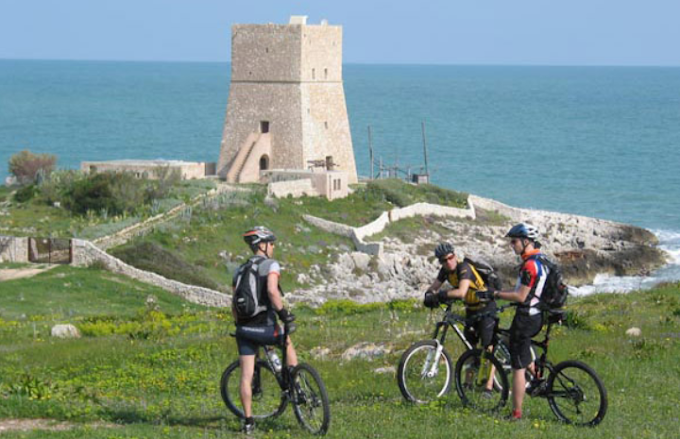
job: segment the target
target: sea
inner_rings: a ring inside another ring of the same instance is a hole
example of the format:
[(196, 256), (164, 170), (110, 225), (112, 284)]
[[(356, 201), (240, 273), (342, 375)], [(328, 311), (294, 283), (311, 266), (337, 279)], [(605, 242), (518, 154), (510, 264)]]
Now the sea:
[[(344, 85), (358, 173), (363, 176), (378, 174), (378, 164), (396, 169), (399, 176), (428, 171), (434, 184), (495, 199), (519, 207), (544, 209), (602, 218), (644, 227), (654, 232), (669, 255), (669, 264), (647, 277), (597, 276), (593, 285), (578, 289), (578, 295), (601, 291), (617, 292), (649, 287), (659, 282), (680, 280), (680, 67), (603, 67), (392, 65), (347, 64), (343, 66)], [(230, 63), (0, 60), (0, 182), (8, 176), (7, 161), (12, 154), (24, 149), (58, 155), (59, 168), (76, 168), (84, 160), (149, 159), (217, 161), (229, 90)], [(369, 156), (369, 128), (375, 160), (372, 172)], [(427, 170), (424, 150), (427, 145)]]

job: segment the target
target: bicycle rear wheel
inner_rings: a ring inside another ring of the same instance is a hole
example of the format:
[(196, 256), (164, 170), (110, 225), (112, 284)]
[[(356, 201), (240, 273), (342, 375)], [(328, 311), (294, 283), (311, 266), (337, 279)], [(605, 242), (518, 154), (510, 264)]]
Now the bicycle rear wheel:
[[(252, 386), (252, 413), (254, 418), (261, 419), (277, 417), (285, 410), (288, 400), (283, 395), (279, 384), (274, 373), (267, 362), (263, 360), (256, 360)], [(235, 372), (240, 370), (238, 359), (230, 364), (222, 374), (220, 385), (221, 396), (227, 408), (235, 415), (240, 418), (244, 418), (240, 397), (240, 373)]]
[(559, 420), (571, 424), (585, 426), (596, 426), (602, 421), (606, 413), (608, 405), (607, 393), (603, 383), (591, 367), (579, 361), (565, 361), (556, 365), (548, 379), (546, 396), (551, 409)]
[(324, 384), (318, 372), (309, 364), (303, 363), (295, 367), (292, 373), (293, 387), (294, 394), (292, 400), (293, 407), (295, 415), (299, 423), (307, 430), (311, 433), (317, 435), (324, 435), (328, 430), (330, 423), (330, 407), (328, 395)]
[[(508, 398), (509, 390), (507, 376), (500, 362), (491, 354), (484, 352), (486, 365), (486, 372), (480, 372), (482, 350), (476, 349), (465, 352), (458, 360), (455, 371), (456, 390), (464, 405), (485, 412), (495, 412), (504, 406)], [(489, 367), (494, 367), (493, 380), (490, 384), (489, 379), (491, 375)], [(480, 373), (485, 373), (484, 377), (480, 377)]]
[(435, 340), (422, 340), (414, 344), (402, 354), (397, 373), (398, 384), (403, 397), (408, 401), (421, 404), (433, 401), (449, 392), (451, 383), (453, 369), (451, 358), (444, 348), (436, 359), (435, 357), (438, 344)]

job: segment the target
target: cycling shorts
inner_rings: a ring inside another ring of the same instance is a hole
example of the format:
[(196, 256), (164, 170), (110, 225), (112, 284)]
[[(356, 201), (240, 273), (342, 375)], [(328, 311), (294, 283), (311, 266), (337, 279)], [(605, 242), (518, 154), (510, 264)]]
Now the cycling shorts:
[(277, 345), (281, 343), (281, 339), (282, 331), (280, 331), (277, 325), (272, 325), (268, 326), (237, 326), (236, 333), (236, 338), (239, 355), (255, 355), (261, 346), (270, 345)]
[(542, 328), (542, 314), (532, 315), (526, 314), (521, 312), (517, 312), (510, 327), (510, 333), (509, 348), (511, 359), (511, 365), (513, 369), (524, 369), (532, 362), (531, 347), (532, 338), (538, 334)]
[(495, 316), (490, 314), (476, 321), (470, 325), (466, 325), (464, 329), (464, 335), (471, 345), (475, 346), (480, 340), (482, 348), (486, 348), (493, 344), (494, 336), (494, 330), (498, 321)]

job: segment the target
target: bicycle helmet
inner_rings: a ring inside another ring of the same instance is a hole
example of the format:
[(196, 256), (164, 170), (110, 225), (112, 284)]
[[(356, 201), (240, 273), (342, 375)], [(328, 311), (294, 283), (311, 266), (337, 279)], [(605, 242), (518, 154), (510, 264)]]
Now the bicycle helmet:
[(277, 239), (273, 232), (265, 227), (261, 226), (256, 226), (249, 230), (244, 233), (243, 236), (244, 241), (252, 248), (256, 247), (260, 243), (274, 242)]
[(512, 238), (525, 238), (534, 241), (539, 237), (539, 233), (537, 228), (531, 225), (523, 223), (519, 223), (511, 228), (505, 236)]
[(441, 242), (443, 243), (438, 244), (434, 251), (435, 257), (439, 260), (440, 260), (445, 256), (449, 254), (454, 254), (454, 248), (450, 243), (446, 242)]

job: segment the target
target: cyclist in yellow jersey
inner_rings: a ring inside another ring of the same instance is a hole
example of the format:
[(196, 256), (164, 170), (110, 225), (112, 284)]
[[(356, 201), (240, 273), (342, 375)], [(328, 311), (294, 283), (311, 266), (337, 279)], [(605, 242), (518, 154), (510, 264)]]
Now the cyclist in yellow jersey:
[[(442, 266), (436, 278), (425, 294), (425, 306), (432, 307), (438, 306), (439, 302), (451, 299), (460, 299), (464, 302), (466, 310), (466, 317), (470, 318), (474, 316), (479, 317), (471, 324), (466, 324), (464, 334), (473, 346), (480, 342), (483, 348), (488, 349), (493, 345), (494, 331), (497, 321), (495, 315), (496, 305), (494, 300), (480, 302), (476, 292), (487, 291), (487, 287), (482, 278), (472, 264), (465, 260), (459, 262), (453, 247), (450, 243), (440, 243), (435, 249), (435, 255)], [(439, 290), (447, 279), (452, 288), (448, 290)]]

